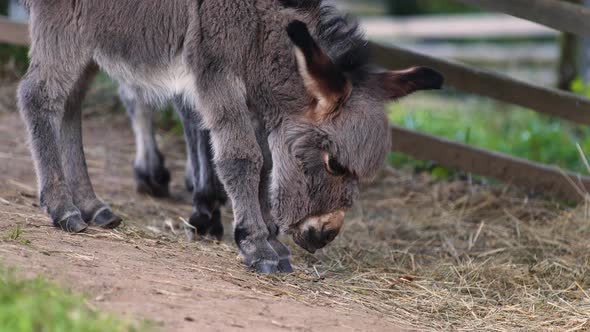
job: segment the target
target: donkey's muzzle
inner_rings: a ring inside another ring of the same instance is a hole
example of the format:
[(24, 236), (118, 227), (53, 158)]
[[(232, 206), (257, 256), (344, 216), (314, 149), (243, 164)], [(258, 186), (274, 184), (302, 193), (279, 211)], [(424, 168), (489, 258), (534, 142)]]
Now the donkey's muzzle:
[(324, 247), (335, 239), (339, 233), (344, 219), (344, 211), (337, 211), (335, 212), (318, 217), (313, 217), (309, 218), (299, 225), (298, 230), (293, 235), (293, 239), (299, 246), (312, 253)]

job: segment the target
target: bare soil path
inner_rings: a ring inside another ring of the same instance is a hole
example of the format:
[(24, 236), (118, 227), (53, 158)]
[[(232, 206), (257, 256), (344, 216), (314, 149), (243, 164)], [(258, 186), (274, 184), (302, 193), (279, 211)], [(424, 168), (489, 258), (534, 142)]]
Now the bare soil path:
[[(187, 243), (179, 229), (179, 218), (188, 216), (191, 209), (189, 196), (182, 186), (184, 157), (182, 141), (175, 137), (161, 137), (162, 147), (173, 174), (173, 199), (159, 200), (135, 194), (131, 165), (134, 150), (133, 139), (126, 118), (122, 114), (94, 117), (85, 120), (85, 143), (90, 173), (96, 190), (126, 220), (123, 228), (113, 231), (93, 229), (83, 235), (68, 235), (51, 227), (49, 220), (37, 206), (35, 176), (27, 147), (24, 128), (17, 113), (0, 113), (0, 262), (4, 265), (13, 266), (26, 275), (42, 274), (73, 290), (88, 294), (92, 306), (136, 319), (149, 319), (166, 331), (230, 331), (234, 330), (357, 331), (365, 330), (388, 331), (396, 330), (396, 326), (382, 315), (354, 305), (339, 306), (337, 297), (302, 288), (297, 281), (311, 281), (315, 276), (302, 272), (289, 276), (259, 276), (245, 270), (236, 259), (237, 254), (228, 235), (221, 245), (211, 242)], [(17, 228), (23, 232), (17, 240), (9, 240), (7, 236)], [(224, 218), (227, 223), (231, 217), (227, 212)]]

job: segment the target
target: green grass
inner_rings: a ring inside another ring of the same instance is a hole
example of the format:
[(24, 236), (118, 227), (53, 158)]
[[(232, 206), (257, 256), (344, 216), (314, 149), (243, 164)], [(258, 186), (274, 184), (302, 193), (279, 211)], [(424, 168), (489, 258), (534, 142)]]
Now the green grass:
[[(590, 152), (590, 128), (574, 125), (562, 120), (541, 115), (529, 110), (492, 101), (484, 98), (470, 97), (461, 94), (453, 95), (420, 94), (403, 100), (390, 106), (390, 118), (392, 122), (407, 128), (440, 136), (479, 147), (505, 153), (530, 160), (557, 166), (584, 174), (588, 173), (576, 146), (577, 142), (586, 153)], [(406, 156), (394, 153), (391, 158), (392, 163), (397, 166), (410, 165), (420, 167), (429, 167), (428, 163), (418, 162)]]
[(4, 75), (8, 70), (10, 74), (19, 76), (25, 73), (28, 66), (28, 48), (20, 46), (16, 46), (2, 43), (0, 43), (0, 74)]
[[(139, 326), (90, 309), (83, 297), (76, 295), (53, 284), (40, 277), (29, 279), (19, 278), (15, 272), (0, 268), (0, 332), (64, 332), (135, 331), (146, 331), (147, 326)], [(17, 234), (12, 232), (11, 236)]]

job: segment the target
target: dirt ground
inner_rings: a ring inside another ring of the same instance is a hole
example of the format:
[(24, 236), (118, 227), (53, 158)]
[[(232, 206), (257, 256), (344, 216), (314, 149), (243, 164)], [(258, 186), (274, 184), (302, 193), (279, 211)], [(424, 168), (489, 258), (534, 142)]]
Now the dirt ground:
[[(438, 181), (426, 176), (386, 168), (373, 183), (364, 185), (362, 199), (348, 215), (342, 235), (328, 248), (313, 257), (291, 243), (295, 274), (266, 276), (249, 272), (236, 260), (237, 252), (228, 233), (221, 243), (207, 242), (187, 243), (180, 225), (191, 212), (190, 197), (183, 187), (184, 147), (181, 137), (159, 131), (158, 139), (173, 175), (172, 199), (158, 200), (135, 193), (131, 165), (134, 153), (133, 137), (125, 114), (108, 110), (113, 104), (86, 107), (84, 125), (85, 148), (90, 173), (97, 193), (125, 219), (123, 226), (113, 231), (93, 229), (84, 234), (70, 235), (54, 229), (37, 204), (35, 178), (22, 123), (14, 108), (14, 85), (0, 85), (0, 264), (16, 268), (26, 276), (41, 274), (73, 290), (87, 294), (91, 306), (137, 320), (148, 319), (165, 331), (198, 331), (267, 330), (323, 331), (468, 330), (489, 331), (590, 330), (590, 222), (588, 205), (572, 208), (533, 196), (503, 185), (489, 185), (467, 178), (460, 181)], [(231, 213), (224, 211), (226, 229), (230, 229)]]
[[(93, 229), (85, 234), (71, 235), (52, 228), (49, 220), (37, 206), (34, 171), (27, 147), (24, 129), (17, 114), (0, 114), (0, 234), (4, 235), (0, 241), (0, 256), (3, 264), (16, 267), (28, 275), (42, 274), (72, 289), (89, 294), (92, 305), (110, 312), (123, 314), (138, 319), (150, 319), (168, 331), (225, 331), (246, 329), (260, 331), (295, 330), (299, 331), (316, 330), (328, 331), (395, 330), (395, 325), (360, 307), (340, 310), (335, 306), (323, 306), (299, 302), (286, 296), (290, 286), (269, 284), (267, 278), (246, 271), (237, 261), (235, 251), (227, 234), (222, 244), (208, 243), (191, 244), (184, 241), (182, 231), (177, 229), (179, 218), (190, 216), (190, 195), (182, 188), (183, 159), (174, 159), (184, 150), (182, 140), (172, 137), (163, 139), (163, 151), (167, 151), (168, 163), (174, 173), (173, 198), (160, 201), (135, 193), (131, 165), (134, 150), (133, 137), (125, 118), (120, 114), (112, 118), (96, 118), (86, 122), (85, 131), (86, 152), (90, 171), (96, 190), (126, 221), (125, 226), (115, 232)], [(17, 225), (23, 232), (18, 241), (6, 241), (6, 237)]]

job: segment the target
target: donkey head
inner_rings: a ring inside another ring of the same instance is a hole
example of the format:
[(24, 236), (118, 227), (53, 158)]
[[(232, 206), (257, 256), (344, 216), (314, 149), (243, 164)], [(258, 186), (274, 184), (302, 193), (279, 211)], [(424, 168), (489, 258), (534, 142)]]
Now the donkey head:
[(413, 68), (403, 71), (371, 72), (366, 68), (366, 75), (361, 78), (342, 70), (317, 43), (303, 22), (295, 21), (288, 26), (287, 32), (294, 45), (299, 72), (307, 93), (306, 109), (285, 120), (278, 132), (269, 137), (273, 158), (273, 166), (271, 192), (273, 204), (273, 214), (282, 229), (291, 234), (296, 243), (312, 253), (328, 244), (337, 236), (343, 223), (345, 211), (351, 207), (358, 192), (360, 179), (372, 177), (383, 163), (390, 148), (390, 130), (383, 106), (385, 102), (399, 98), (418, 90), (439, 89), (444, 81), (439, 73), (427, 68)]

